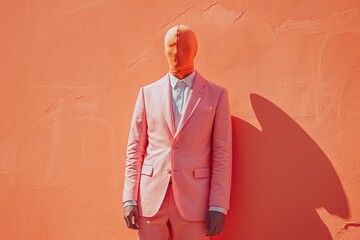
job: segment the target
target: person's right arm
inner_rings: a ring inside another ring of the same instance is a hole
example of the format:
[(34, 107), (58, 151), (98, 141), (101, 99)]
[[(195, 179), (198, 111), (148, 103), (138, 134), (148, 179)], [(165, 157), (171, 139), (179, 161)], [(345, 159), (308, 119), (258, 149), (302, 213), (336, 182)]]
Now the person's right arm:
[[(138, 199), (138, 194), (140, 175), (143, 159), (146, 149), (148, 141), (147, 130), (146, 112), (145, 109), (143, 88), (140, 88), (133, 113), (128, 140), (126, 156), (125, 176), (123, 196), (122, 202), (124, 203), (124, 217), (127, 224), (129, 228), (137, 229), (137, 225), (138, 209), (136, 205), (136, 202)], [(134, 216), (134, 222), (132, 219)], [(135, 203), (135, 204), (129, 204), (130, 203)]]

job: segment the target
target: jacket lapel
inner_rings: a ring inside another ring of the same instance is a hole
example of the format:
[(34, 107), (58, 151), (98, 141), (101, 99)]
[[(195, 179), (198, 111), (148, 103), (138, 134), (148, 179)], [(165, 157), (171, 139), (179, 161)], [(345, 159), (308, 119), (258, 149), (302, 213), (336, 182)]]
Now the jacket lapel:
[[(176, 130), (174, 138), (178, 137), (177, 136), (181, 131), (184, 127), (191, 116), (193, 112), (199, 103), (201, 101), (203, 92), (204, 84), (202, 76), (196, 71), (195, 78), (186, 103), (184, 112), (180, 120), (177, 130)], [(171, 97), (170, 100), (172, 100)]]
[(160, 106), (165, 119), (169, 129), (174, 139), (175, 139), (184, 127), (201, 100), (204, 89), (204, 84), (203, 77), (197, 72), (196, 72), (193, 84), (191, 89), (186, 103), (184, 112), (180, 120), (178, 127), (175, 132), (175, 123), (173, 114), (172, 103), (172, 97), (170, 81), (168, 74), (166, 74), (160, 82), (158, 90), (158, 94), (160, 102)]
[(175, 127), (174, 118), (172, 112), (172, 98), (170, 82), (168, 74), (166, 74), (160, 82), (158, 90), (158, 94), (160, 102), (161, 109), (169, 129), (173, 137), (174, 137), (175, 133)]

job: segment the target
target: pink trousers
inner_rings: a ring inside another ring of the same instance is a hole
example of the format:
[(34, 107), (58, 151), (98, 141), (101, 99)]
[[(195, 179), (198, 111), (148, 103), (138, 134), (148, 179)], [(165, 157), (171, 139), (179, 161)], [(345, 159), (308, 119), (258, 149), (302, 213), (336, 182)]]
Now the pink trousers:
[(162, 204), (158, 212), (152, 217), (147, 217), (139, 216), (138, 223), (139, 227), (138, 232), (138, 240), (173, 240), (171, 239), (180, 240), (208, 240), (210, 236), (206, 236), (206, 221), (188, 221), (183, 218), (177, 210), (173, 195), (172, 187), (173, 186), (169, 185), (165, 196)]

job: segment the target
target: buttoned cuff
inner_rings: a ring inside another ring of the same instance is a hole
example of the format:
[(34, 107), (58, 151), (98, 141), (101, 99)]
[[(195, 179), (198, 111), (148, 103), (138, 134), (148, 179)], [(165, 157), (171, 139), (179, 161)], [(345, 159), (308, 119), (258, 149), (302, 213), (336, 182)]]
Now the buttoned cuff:
[(136, 201), (134, 200), (129, 200), (125, 202), (124, 203), (124, 207), (132, 205), (137, 205)]
[(221, 207), (215, 206), (210, 206), (209, 209), (209, 211), (215, 211), (224, 213), (226, 216), (227, 212), (227, 209)]

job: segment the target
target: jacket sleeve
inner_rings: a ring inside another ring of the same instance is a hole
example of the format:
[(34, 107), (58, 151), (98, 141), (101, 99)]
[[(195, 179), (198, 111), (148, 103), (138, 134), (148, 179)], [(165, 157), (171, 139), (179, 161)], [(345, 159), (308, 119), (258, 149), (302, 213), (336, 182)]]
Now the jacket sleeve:
[(146, 112), (145, 108), (143, 88), (142, 87), (139, 91), (132, 117), (130, 128), (126, 153), (125, 177), (124, 184), (123, 197), (122, 201), (123, 203), (129, 200), (138, 200), (138, 190), (139, 186), (140, 174), (144, 156), (148, 142), (147, 129)]
[(212, 174), (210, 191), (209, 204), (211, 206), (215, 206), (222, 207), (229, 210), (230, 200), (231, 181), (232, 169), (232, 132), (230, 108), (229, 104), (228, 93), (226, 89), (223, 90), (216, 108), (215, 117), (213, 125), (212, 140)]

